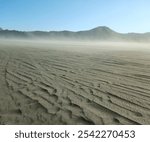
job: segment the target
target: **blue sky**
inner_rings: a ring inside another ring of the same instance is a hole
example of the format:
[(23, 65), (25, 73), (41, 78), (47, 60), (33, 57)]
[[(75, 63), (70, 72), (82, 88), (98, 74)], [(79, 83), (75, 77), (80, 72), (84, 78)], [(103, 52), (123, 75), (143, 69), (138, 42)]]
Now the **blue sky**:
[(90, 29), (99, 26), (107, 26), (111, 28), (116, 31), (124, 33), (129, 32), (150, 32), (150, 0), (0, 0), (0, 27), (10, 29), (23, 30), (27, 31), (40, 30), (44, 30), (48, 31), (53, 30), (74, 30), (72, 31), (85, 30)]

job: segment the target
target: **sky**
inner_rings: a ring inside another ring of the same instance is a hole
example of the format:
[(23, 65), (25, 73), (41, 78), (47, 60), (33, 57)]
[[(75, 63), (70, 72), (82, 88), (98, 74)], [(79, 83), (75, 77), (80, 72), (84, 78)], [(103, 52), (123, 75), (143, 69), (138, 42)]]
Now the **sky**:
[(67, 30), (75, 31), (86, 30), (91, 29), (100, 26), (106, 26), (116, 31), (121, 33), (136, 32), (141, 33), (146, 32), (150, 32), (150, 0), (0, 0), (0, 26), (4, 29), (27, 31), (41, 30), (42, 31), (49, 31), (56, 30), (54, 31)]

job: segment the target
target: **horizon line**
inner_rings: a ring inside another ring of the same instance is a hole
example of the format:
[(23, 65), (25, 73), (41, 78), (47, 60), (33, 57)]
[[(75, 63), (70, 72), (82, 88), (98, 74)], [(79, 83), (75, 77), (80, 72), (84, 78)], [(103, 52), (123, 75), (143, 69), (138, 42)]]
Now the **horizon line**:
[(135, 31), (129, 32), (119, 32), (115, 30), (114, 30), (108, 26), (99, 26), (92, 28), (80, 30), (70, 30), (66, 29), (62, 30), (24, 30), (12, 29), (4, 28), (0, 26), (0, 32), (2, 30), (7, 31), (5, 30), (11, 31), (26, 32), (66, 32), (64, 31), (69, 32), (75, 32), (73, 33), (80, 32), (88, 31), (98, 28), (96, 29), (101, 28), (108, 28), (108, 29), (121, 34), (143, 34), (150, 33), (150, 31), (144, 32), (133, 32)]

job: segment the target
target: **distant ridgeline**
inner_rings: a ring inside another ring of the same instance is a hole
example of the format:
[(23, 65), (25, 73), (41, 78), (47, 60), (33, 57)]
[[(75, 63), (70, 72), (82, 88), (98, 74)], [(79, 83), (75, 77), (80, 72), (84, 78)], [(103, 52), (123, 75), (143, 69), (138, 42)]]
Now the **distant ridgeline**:
[(0, 28), (0, 38), (9, 38), (26, 39), (35, 39), (37, 38), (42, 39), (57, 39), (61, 40), (65, 39), (74, 40), (87, 40), (110, 41), (128, 41), (145, 42), (150, 42), (150, 33), (141, 33), (143, 34), (137, 33), (127, 33), (125, 34), (116, 32), (107, 27), (103, 26), (101, 26), (90, 30), (74, 32), (70, 31), (52, 31), (48, 32), (40, 31), (33, 31), (29, 32), (12, 30), (2, 30), (4, 29)]

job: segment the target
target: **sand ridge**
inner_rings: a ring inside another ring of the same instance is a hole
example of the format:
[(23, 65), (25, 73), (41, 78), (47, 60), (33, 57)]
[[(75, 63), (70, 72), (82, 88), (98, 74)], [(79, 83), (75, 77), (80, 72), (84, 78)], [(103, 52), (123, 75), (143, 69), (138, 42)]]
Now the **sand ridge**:
[(1, 46), (0, 51), (0, 123), (3, 124), (150, 124), (150, 58), (149, 53), (144, 52), (124, 51), (112, 51), (110, 52), (100, 51), (95, 54), (86, 54), (77, 52), (61, 51), (53, 49), (41, 48), (25, 48)]

